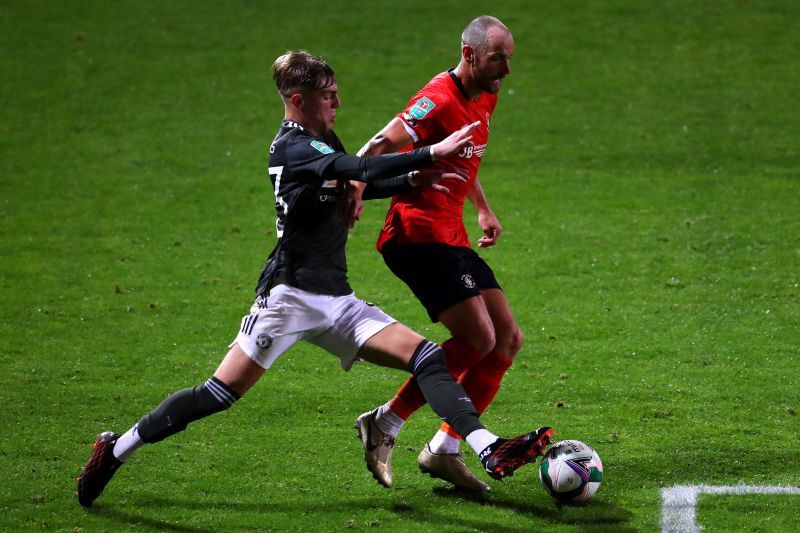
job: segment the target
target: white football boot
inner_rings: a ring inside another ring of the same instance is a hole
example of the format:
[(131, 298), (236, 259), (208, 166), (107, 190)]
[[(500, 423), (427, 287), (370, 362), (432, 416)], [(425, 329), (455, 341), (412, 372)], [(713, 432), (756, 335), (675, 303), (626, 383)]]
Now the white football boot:
[(418, 466), (421, 471), (428, 474), (432, 477), (442, 479), (461, 489), (476, 492), (486, 492), (491, 490), (490, 486), (477, 478), (473, 474), (464, 462), (462, 453), (448, 454), (436, 454), (431, 451), (427, 443), (418, 458)]
[(364, 447), (364, 455), (368, 470), (372, 473), (374, 478), (385, 487), (392, 487), (392, 471), (391, 460), (395, 438), (382, 432), (374, 422), (377, 409), (363, 414), (355, 421), (354, 426)]

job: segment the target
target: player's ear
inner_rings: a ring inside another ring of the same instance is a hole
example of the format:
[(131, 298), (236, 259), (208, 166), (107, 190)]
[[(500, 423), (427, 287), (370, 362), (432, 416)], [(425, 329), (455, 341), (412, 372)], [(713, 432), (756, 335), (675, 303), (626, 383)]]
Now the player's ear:
[(304, 101), (302, 93), (295, 93), (291, 95), (290, 99), (289, 99), (293, 107), (300, 109), (302, 109)]
[(475, 59), (475, 53), (474, 48), (466, 44), (462, 44), (462, 55), (466, 63), (472, 65)]

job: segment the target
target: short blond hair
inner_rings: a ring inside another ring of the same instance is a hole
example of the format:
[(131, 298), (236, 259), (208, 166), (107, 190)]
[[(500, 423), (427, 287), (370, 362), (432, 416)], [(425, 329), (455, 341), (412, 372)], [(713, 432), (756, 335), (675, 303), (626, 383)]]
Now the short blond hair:
[(289, 51), (276, 59), (271, 67), (272, 77), (281, 96), (288, 99), (294, 93), (318, 90), (331, 86), (335, 83), (335, 74), (332, 68), (322, 58), (314, 56), (305, 50), (299, 51)]

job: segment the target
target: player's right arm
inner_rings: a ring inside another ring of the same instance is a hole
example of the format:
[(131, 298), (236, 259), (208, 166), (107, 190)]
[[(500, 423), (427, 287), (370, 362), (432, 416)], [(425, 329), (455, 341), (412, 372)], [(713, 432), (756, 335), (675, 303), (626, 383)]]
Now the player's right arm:
[(399, 117), (394, 117), (389, 123), (366, 143), (358, 152), (358, 156), (368, 156), (393, 153), (413, 143), (414, 139), (408, 131), (407, 127)]

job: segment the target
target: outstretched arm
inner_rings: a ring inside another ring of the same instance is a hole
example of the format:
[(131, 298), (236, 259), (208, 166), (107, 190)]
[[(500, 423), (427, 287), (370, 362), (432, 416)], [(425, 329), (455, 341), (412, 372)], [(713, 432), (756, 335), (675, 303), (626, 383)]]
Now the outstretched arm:
[[(414, 140), (406, 129), (403, 123), (399, 118), (395, 117), (360, 149), (356, 155), (366, 157), (392, 153), (413, 143)], [(366, 184), (359, 180), (351, 180), (339, 206), (340, 215), (351, 229), (359, 219), (363, 209), (363, 199), (367, 199), (391, 196), (403, 190), (398, 188), (394, 193), (389, 194), (389, 189), (384, 188), (382, 192), (371, 192), (366, 198), (362, 197)]]
[[(395, 117), (381, 130), (376, 134), (357, 152), (357, 156), (371, 156), (397, 152), (400, 149), (413, 143), (413, 139), (407, 131), (399, 118)], [(359, 219), (363, 209), (363, 199), (369, 199), (383, 196), (363, 196), (365, 184), (360, 182), (350, 181), (346, 192), (341, 201), (340, 208), (340, 215), (351, 229)]]
[(427, 165), (436, 160), (454, 156), (465, 146), (472, 145), (472, 132), (481, 122), (476, 122), (463, 127), (443, 140), (433, 145), (398, 154), (388, 154), (377, 156), (362, 157), (340, 154), (328, 168), (329, 177), (367, 182), (377, 178), (385, 178), (408, 172)]

